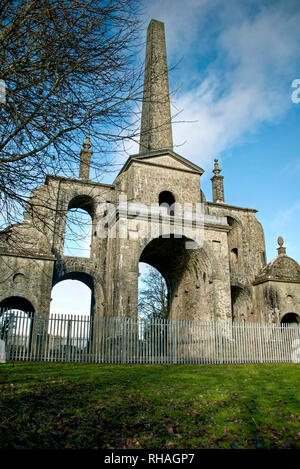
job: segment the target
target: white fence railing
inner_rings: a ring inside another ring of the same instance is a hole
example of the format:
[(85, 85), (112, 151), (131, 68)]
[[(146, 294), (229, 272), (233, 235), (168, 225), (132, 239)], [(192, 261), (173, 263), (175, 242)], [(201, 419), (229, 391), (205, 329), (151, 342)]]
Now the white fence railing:
[(125, 318), (99, 318), (91, 320), (88, 316), (62, 315), (51, 315), (47, 317), (40, 314), (28, 314), (18, 311), (10, 310), (0, 314), (0, 339), (5, 342), (6, 360), (22, 360), (68, 362), (119, 363), (178, 364), (202, 364), (239, 363), (300, 362), (300, 325), (289, 325), (242, 323), (212, 323), (183, 320), (179, 321), (165, 320), (140, 320)]

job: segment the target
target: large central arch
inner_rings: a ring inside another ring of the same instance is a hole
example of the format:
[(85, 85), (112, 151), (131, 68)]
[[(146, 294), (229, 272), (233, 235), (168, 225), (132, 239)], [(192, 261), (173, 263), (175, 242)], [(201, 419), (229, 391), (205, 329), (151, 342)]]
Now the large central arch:
[(213, 296), (213, 272), (211, 262), (203, 248), (195, 249), (186, 249), (186, 242), (190, 240), (185, 237), (177, 238), (171, 235), (168, 237), (159, 237), (152, 240), (145, 246), (140, 256), (139, 261), (151, 265), (159, 271), (166, 281), (168, 289), (168, 301), (169, 319), (204, 320), (210, 321), (214, 319)]

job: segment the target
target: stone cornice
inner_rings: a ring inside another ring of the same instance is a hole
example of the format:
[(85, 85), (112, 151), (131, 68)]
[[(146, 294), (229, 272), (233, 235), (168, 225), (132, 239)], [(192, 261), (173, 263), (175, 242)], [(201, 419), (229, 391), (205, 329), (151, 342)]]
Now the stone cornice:
[(108, 189), (115, 190), (115, 186), (111, 184), (108, 184), (97, 182), (92, 181), (84, 179), (70, 178), (65, 177), (61, 176), (47, 175), (46, 178), (45, 182), (47, 185), (49, 180), (55, 180), (68, 183), (84, 185), (88, 185), (92, 186), (108, 188)]
[(213, 206), (224, 209), (232, 210), (236, 210), (249, 212), (256, 213), (259, 211), (255, 209), (242, 207), (230, 205), (225, 203), (217, 203), (206, 201), (208, 202), (206, 202), (208, 206)]
[(2, 256), (15, 257), (27, 258), (31, 259), (44, 260), (54, 261), (56, 260), (55, 256), (51, 255), (33, 253), (29, 253), (19, 252), (15, 251), (15, 252), (6, 251), (4, 247), (0, 247), (0, 253)]
[(268, 282), (276, 282), (287, 283), (291, 283), (300, 284), (300, 280), (295, 280), (288, 278), (284, 279), (284, 278), (281, 279), (270, 276), (268, 276), (263, 278), (257, 279), (255, 279), (253, 283), (254, 286), (257, 285)]

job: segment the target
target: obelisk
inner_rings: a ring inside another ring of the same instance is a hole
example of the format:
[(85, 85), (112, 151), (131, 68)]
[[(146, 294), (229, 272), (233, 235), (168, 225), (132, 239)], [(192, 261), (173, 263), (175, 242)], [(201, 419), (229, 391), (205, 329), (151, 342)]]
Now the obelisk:
[(140, 145), (139, 152), (144, 153), (150, 151), (164, 149), (173, 149), (173, 145), (171, 119), (169, 90), (167, 60), (164, 23), (152, 19), (148, 27), (147, 34), (146, 57), (145, 64), (144, 87), (142, 113), (141, 128)]

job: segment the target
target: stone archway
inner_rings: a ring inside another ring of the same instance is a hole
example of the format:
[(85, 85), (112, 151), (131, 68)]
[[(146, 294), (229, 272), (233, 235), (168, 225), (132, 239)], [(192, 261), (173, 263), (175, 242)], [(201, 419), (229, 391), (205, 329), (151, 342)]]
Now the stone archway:
[[(84, 284), (91, 291), (90, 302), (90, 307), (89, 314), (85, 311), (78, 310), (73, 313), (71, 308), (68, 312), (64, 311), (62, 317), (67, 318), (70, 313), (73, 317), (72, 322), (70, 322), (70, 333), (67, 334), (68, 338), (72, 344), (80, 344), (80, 347), (85, 347), (89, 352), (95, 343), (95, 320), (97, 319), (96, 314), (96, 305), (100, 302), (95, 300), (95, 282), (93, 276), (85, 272), (79, 271), (68, 271), (56, 273), (53, 283), (53, 288), (65, 281), (72, 280)], [(48, 333), (52, 341), (55, 334), (55, 320), (54, 320), (51, 328), (51, 315), (50, 317), (50, 325), (48, 328)], [(70, 285), (66, 285), (66, 295), (68, 295), (68, 288), (70, 291)], [(76, 293), (73, 286), (71, 287), (75, 297)], [(80, 284), (74, 288), (79, 288)], [(59, 318), (60, 314), (58, 314), (58, 322)], [(54, 318), (57, 316), (55, 313)]]
[(12, 296), (4, 299), (0, 302), (0, 311), (11, 310), (19, 310), (24, 312), (25, 313), (31, 313), (31, 314), (35, 312), (35, 308), (34, 307), (30, 301), (23, 297), (16, 296)]
[(26, 298), (18, 296), (13, 296), (3, 299), (0, 303), (0, 338), (6, 342), (11, 342), (10, 346), (12, 355), (20, 353), (30, 353), (32, 344), (35, 309), (31, 302)]
[(63, 255), (82, 258), (90, 258), (93, 238), (93, 228), (95, 208), (93, 199), (86, 195), (77, 195), (72, 198), (69, 203), (65, 219), (64, 246)]
[(93, 218), (94, 216), (95, 209), (94, 205), (94, 201), (92, 197), (88, 195), (82, 194), (78, 195), (74, 195), (69, 202), (68, 206), (68, 210), (75, 209), (81, 209), (85, 211)]
[(93, 319), (94, 317), (95, 306), (96, 302), (95, 300), (94, 281), (93, 277), (91, 275), (84, 272), (78, 271), (71, 271), (67, 272), (61, 273), (54, 277), (52, 288), (56, 286), (59, 283), (66, 280), (76, 280), (83, 283), (85, 285), (91, 290), (91, 297), (90, 314), (90, 318)]
[(248, 289), (235, 285), (231, 285), (232, 320), (234, 322), (248, 322), (250, 318), (252, 311), (252, 303), (250, 295)]
[(298, 314), (294, 313), (288, 313), (284, 315), (281, 320), (281, 324), (287, 325), (291, 325), (293, 324), (297, 325), (300, 324), (300, 318)]
[(144, 248), (140, 256), (139, 261), (150, 265), (159, 271), (166, 281), (168, 289), (168, 319), (203, 320), (214, 321), (213, 274), (211, 263), (206, 253), (203, 248), (197, 249), (186, 249), (186, 241), (191, 241), (184, 237), (176, 238), (170, 234), (170, 238), (162, 237), (156, 238), (150, 241)]

